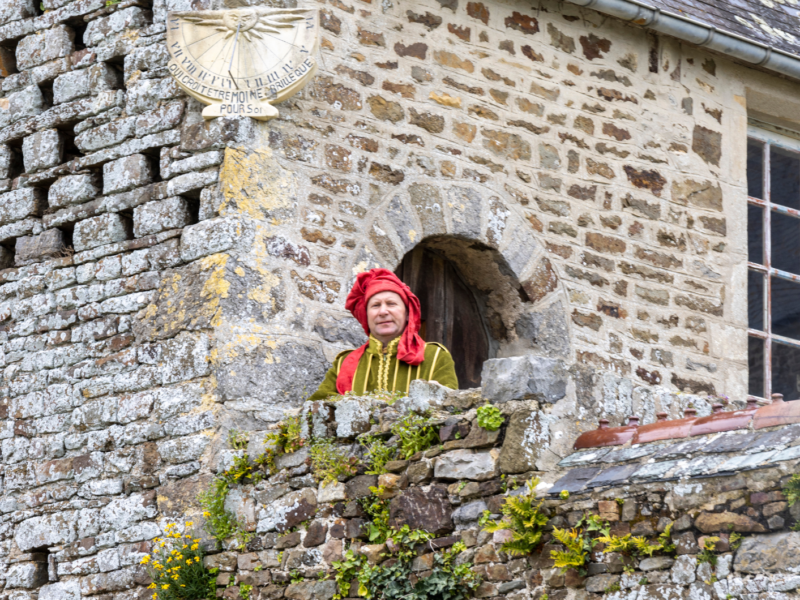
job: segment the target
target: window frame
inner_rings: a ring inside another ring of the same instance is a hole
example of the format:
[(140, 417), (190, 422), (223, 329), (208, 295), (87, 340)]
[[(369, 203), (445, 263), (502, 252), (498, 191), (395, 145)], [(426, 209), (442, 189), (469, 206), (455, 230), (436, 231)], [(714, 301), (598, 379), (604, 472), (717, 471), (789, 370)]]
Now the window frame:
[(800, 139), (788, 136), (759, 127), (751, 121), (747, 129), (747, 141), (754, 140), (763, 144), (762, 165), (762, 191), (763, 199), (755, 198), (747, 195), (747, 206), (756, 206), (761, 210), (762, 234), (762, 256), (763, 264), (750, 262), (748, 255), (747, 270), (757, 272), (763, 276), (762, 303), (763, 330), (752, 329), (748, 320), (747, 334), (748, 338), (757, 338), (763, 342), (763, 361), (764, 397), (750, 394), (748, 385), (748, 398), (767, 403), (773, 392), (772, 345), (776, 343), (800, 349), (800, 341), (773, 333), (772, 328), (772, 277), (778, 278), (800, 284), (800, 275), (777, 269), (772, 266), (772, 211), (796, 218), (800, 221), (800, 210), (790, 208), (771, 201), (771, 154), (770, 149), (774, 146), (791, 152), (800, 153)]

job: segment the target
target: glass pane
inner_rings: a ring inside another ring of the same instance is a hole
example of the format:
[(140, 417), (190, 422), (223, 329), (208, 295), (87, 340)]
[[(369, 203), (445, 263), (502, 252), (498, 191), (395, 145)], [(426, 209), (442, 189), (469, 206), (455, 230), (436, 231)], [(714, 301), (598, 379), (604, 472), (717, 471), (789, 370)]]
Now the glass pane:
[(800, 154), (771, 146), (770, 169), (771, 202), (800, 210)]
[(753, 263), (764, 264), (763, 249), (763, 213), (764, 209), (758, 206), (748, 205), (748, 260)]
[(763, 190), (763, 143), (748, 138), (747, 157), (747, 167), (748, 195), (755, 198), (764, 199)]
[(800, 391), (800, 348), (797, 348), (778, 343), (773, 343), (772, 350), (772, 393), (780, 393), (784, 395), (784, 400), (794, 400), (800, 397), (799, 389)]
[(778, 269), (794, 273), (800, 273), (800, 219), (774, 211), (771, 211), (771, 245), (772, 249), (771, 260), (771, 266)]
[(764, 341), (758, 338), (748, 337), (748, 359), (749, 379), (748, 394), (754, 396), (765, 397), (764, 380)]
[(754, 271), (748, 271), (748, 325), (751, 329), (764, 330), (763, 308), (764, 288), (764, 275)]
[(771, 277), (771, 298), (770, 305), (772, 328), (773, 333), (786, 337), (800, 340), (800, 283), (783, 279)]

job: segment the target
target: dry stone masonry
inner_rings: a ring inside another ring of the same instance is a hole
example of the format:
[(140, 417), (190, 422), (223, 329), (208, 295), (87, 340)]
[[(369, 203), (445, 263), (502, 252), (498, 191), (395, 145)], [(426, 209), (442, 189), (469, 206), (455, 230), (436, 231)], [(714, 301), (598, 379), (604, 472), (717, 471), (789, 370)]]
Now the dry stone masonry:
[[(483, 577), (477, 598), (659, 600), (781, 600), (798, 595), (796, 509), (781, 493), (797, 462), (794, 429), (701, 438), (688, 446), (665, 443), (573, 454), (572, 443), (604, 417), (616, 425), (633, 413), (649, 425), (661, 411), (677, 419), (689, 405), (704, 417), (723, 394), (740, 410), (747, 395), (746, 137), (748, 117), (773, 113), (781, 124), (792, 122), (796, 83), (566, 2), (313, 0), (321, 29), (318, 73), (303, 91), (280, 105), (281, 117), (267, 123), (243, 118), (202, 119), (202, 105), (182, 93), (167, 71), (166, 22), (168, 11), (224, 9), (218, 0), (0, 0), (0, 600), (142, 600), (153, 595), (142, 560), (170, 522), (205, 522), (196, 497), (243, 452), (228, 447), (229, 431), (248, 432), (250, 458), (264, 452), (264, 436), (289, 414), (304, 415), (307, 439), (331, 438), (358, 459), (357, 435), (384, 433), (409, 411), (434, 411), (441, 444), (376, 476), (358, 473), (322, 487), (312, 476), (306, 448), (276, 457), (276, 473), (260, 483), (232, 489), (227, 504), (254, 537), (242, 550), (230, 539), (221, 550), (204, 534), (208, 566), (218, 568), (218, 595), (234, 599), (252, 585), (252, 599), (330, 600), (337, 588), (327, 576), (348, 547), (377, 560), (380, 551), (365, 542), (360, 503), (379, 482), (389, 491), (392, 525), (410, 524), (436, 535), (439, 549), (465, 543), (461, 558)], [(363, 343), (363, 332), (344, 310), (344, 299), (357, 273), (378, 266), (395, 269), (410, 250), (422, 245), (457, 264), (485, 313), (492, 349), (479, 390), (452, 392), (423, 384), (392, 406), (374, 400), (305, 404), (337, 352)], [(553, 568), (551, 536), (534, 556), (512, 557), (502, 551), (503, 535), (486, 533), (477, 522), (485, 510), (497, 516), (512, 478), (520, 482), (539, 476), (550, 528), (574, 526), (586, 510), (610, 522), (616, 535), (658, 535), (671, 521), (677, 556), (655, 556), (629, 565), (621, 556), (594, 554), (585, 578)], [(486, 400), (500, 408), (506, 424), (495, 433), (477, 427), (474, 410)], [(715, 569), (700, 561), (703, 535), (723, 537)], [(731, 530), (748, 534), (736, 551), (724, 547)], [(417, 573), (431, 569), (428, 551), (418, 556)], [(252, 0), (245, 4), (295, 7)]]

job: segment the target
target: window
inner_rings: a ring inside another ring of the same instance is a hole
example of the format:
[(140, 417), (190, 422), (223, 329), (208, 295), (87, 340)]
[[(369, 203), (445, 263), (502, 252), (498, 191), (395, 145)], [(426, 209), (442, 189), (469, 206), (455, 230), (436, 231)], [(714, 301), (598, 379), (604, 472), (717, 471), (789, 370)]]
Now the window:
[(750, 126), (747, 153), (748, 213), (748, 339), (749, 395), (761, 399), (770, 398), (772, 393), (782, 393), (787, 400), (800, 398), (800, 140)]

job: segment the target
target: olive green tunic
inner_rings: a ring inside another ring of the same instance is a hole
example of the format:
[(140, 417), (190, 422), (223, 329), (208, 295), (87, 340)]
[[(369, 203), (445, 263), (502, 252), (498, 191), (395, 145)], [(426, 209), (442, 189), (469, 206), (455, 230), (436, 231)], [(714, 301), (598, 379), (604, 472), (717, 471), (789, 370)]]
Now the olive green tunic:
[[(426, 343), (424, 361), (416, 367), (397, 359), (397, 348), (400, 337), (396, 338), (385, 347), (379, 340), (370, 336), (369, 345), (360, 359), (353, 381), (353, 393), (360, 394), (379, 390), (407, 392), (411, 381), (416, 379), (433, 380), (452, 389), (458, 389), (458, 382), (454, 367), (454, 362), (451, 355), (443, 345), (433, 342)], [(321, 400), (337, 394), (336, 382), (343, 360), (353, 349), (338, 354), (333, 365), (328, 371), (321, 385), (309, 400)]]

